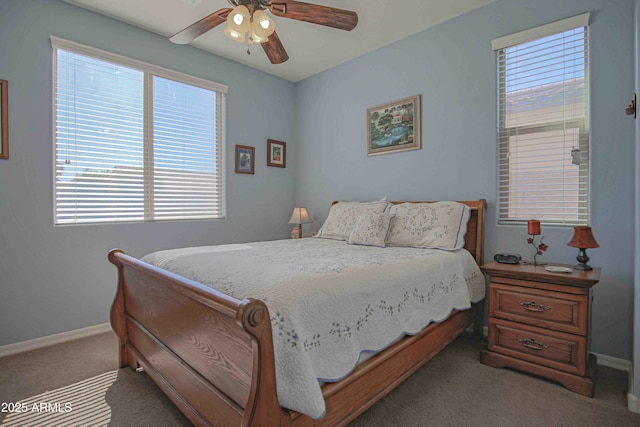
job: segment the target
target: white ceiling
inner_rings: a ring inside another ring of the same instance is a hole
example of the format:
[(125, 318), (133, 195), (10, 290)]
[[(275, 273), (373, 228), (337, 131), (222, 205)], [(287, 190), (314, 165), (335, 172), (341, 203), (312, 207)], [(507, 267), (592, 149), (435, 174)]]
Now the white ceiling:
[[(260, 46), (251, 45), (251, 55), (246, 55), (247, 45), (232, 41), (223, 34), (224, 24), (219, 26), (193, 41), (190, 45), (294, 82), (299, 81), (344, 62), (495, 1), (491, 0), (307, 0), (306, 2), (356, 11), (359, 17), (359, 22), (355, 29), (349, 32), (279, 17), (274, 17), (277, 32), (290, 58), (286, 63), (275, 65), (271, 64)], [(231, 7), (227, 0), (63, 0), (73, 4), (153, 32), (168, 38), (179, 31), (220, 8)]]

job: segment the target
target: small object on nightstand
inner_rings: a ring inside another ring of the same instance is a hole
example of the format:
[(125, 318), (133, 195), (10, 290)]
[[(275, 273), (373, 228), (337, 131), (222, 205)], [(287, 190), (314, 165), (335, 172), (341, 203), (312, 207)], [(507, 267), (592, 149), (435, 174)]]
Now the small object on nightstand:
[(545, 266), (545, 270), (550, 272), (561, 273), (572, 273), (573, 269), (572, 268), (559, 266), (547, 265), (549, 266)]
[(498, 253), (494, 255), (494, 260), (499, 263), (512, 264), (518, 264), (521, 260), (522, 258), (520, 254), (500, 253)]
[[(596, 366), (596, 356), (590, 353), (590, 318), (592, 299), (592, 288), (600, 280), (600, 267), (589, 271), (573, 270), (566, 266), (556, 265), (543, 268), (530, 264), (513, 265), (490, 263), (481, 266), (482, 271), (489, 276), (488, 295), (488, 348), (482, 352), (481, 360), (483, 364), (497, 368), (509, 367), (557, 381), (570, 390), (586, 396), (593, 397)], [(559, 274), (558, 269), (566, 269), (572, 272)]]
[(291, 238), (293, 239), (302, 238), (302, 224), (307, 223), (311, 223), (313, 222), (308, 213), (306, 207), (295, 207), (292, 214), (288, 224), (297, 224), (297, 227), (294, 228), (291, 233)]
[(533, 265), (545, 265), (537, 262), (537, 256), (541, 254), (548, 249), (547, 245), (543, 243), (543, 235), (540, 239), (539, 245), (535, 243), (535, 236), (540, 235), (541, 233), (541, 225), (539, 220), (528, 220), (528, 234), (532, 237), (529, 237), (526, 241), (534, 247), (535, 251), (533, 259)]
[(578, 270), (592, 270), (592, 267), (587, 264), (590, 258), (586, 255), (586, 248), (598, 248), (599, 246), (592, 233), (591, 227), (587, 226), (576, 226), (574, 229), (574, 234), (571, 240), (567, 245), (579, 249), (579, 253), (576, 259), (580, 263), (573, 267)]

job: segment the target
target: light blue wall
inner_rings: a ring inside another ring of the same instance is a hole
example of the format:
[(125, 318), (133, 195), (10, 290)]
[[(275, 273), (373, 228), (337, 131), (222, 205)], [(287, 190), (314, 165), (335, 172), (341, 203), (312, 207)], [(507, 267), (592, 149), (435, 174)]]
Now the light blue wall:
[[(115, 268), (106, 260), (108, 249), (118, 246), (135, 257), (162, 248), (284, 238), (289, 237), (290, 227), (287, 222), (293, 208), (295, 162), (288, 162), (287, 169), (266, 167), (266, 146), (268, 138), (287, 141), (288, 154), (295, 157), (296, 145), (293, 132), (295, 86), (291, 83), (190, 47), (173, 45), (165, 38), (56, 0), (0, 0), (0, 78), (9, 81), (9, 159), (0, 161), (0, 345), (17, 342), (107, 322), (116, 282)], [(52, 193), (53, 184), (52, 61), (50, 34), (228, 85), (227, 110), (227, 220), (54, 227)], [(233, 173), (234, 144), (256, 146), (256, 172), (254, 176)]]
[[(327, 214), (331, 200), (370, 200), (386, 196), (392, 200), (489, 199), (485, 254), (488, 261), (498, 251), (519, 252), (526, 258), (532, 257), (524, 227), (496, 225), (496, 65), (489, 41), (494, 38), (586, 12), (592, 12), (590, 30), (591, 62), (591, 146), (592, 150), (591, 201), (591, 224), (601, 248), (590, 250), (591, 264), (602, 267), (602, 280), (594, 289), (592, 325), (592, 351), (627, 360), (632, 358), (633, 285), (634, 265), (634, 122), (623, 113), (634, 90), (634, 0), (501, 0), (378, 50), (298, 83), (296, 133), (299, 144), (297, 155), (297, 203), (308, 207), (318, 229)], [(422, 94), (422, 150), (367, 158), (366, 151), (366, 108), (416, 94)], [(569, 227), (544, 227), (543, 233), (550, 248), (541, 260), (573, 264), (578, 251), (566, 246), (574, 231)]]

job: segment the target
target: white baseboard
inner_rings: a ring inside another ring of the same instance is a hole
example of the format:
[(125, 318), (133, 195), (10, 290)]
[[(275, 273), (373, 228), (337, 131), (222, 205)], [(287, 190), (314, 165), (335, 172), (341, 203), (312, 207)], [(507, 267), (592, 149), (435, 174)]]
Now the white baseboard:
[(640, 413), (640, 398), (631, 393), (627, 393), (628, 405), (628, 409), (633, 412), (638, 413)]
[[(624, 371), (631, 374), (632, 369), (632, 365), (631, 361), (609, 356), (596, 353), (592, 353), (597, 357), (597, 364), (600, 365)], [(629, 377), (633, 377), (630, 374)]]
[(633, 383), (634, 379), (633, 372), (633, 365), (631, 361), (594, 353), (597, 357), (597, 364), (603, 366), (609, 367), (627, 372), (628, 376), (628, 394), (627, 392), (628, 409), (633, 412), (640, 413), (640, 401), (638, 397), (634, 395)]
[(7, 345), (0, 346), (0, 357), (7, 356), (45, 347), (102, 333), (112, 331), (110, 323), (102, 324), (75, 330), (52, 335), (25, 341)]
[(628, 407), (629, 410), (636, 413), (640, 413), (640, 397), (635, 394), (634, 385), (634, 381), (633, 366), (629, 373), (629, 391), (627, 395)]

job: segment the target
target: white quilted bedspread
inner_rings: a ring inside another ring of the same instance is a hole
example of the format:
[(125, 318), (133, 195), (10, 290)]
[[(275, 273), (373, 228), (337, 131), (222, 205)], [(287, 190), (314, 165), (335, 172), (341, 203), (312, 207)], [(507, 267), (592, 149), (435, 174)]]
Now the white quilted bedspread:
[(448, 251), (399, 247), (384, 248), (353, 245), (340, 241), (315, 238), (176, 249), (157, 252), (146, 256), (142, 260), (213, 288), (239, 299), (250, 297), (263, 300), (269, 309), (273, 331), (278, 396), (281, 406), (303, 413), (315, 419), (321, 418), (325, 412), (325, 405), (318, 381), (331, 382), (341, 380), (354, 369), (361, 353), (380, 351), (406, 334), (417, 334), (430, 323), (445, 320), (453, 309), (464, 309), (484, 298), (485, 284), (483, 276), (472, 257), (466, 250)]

